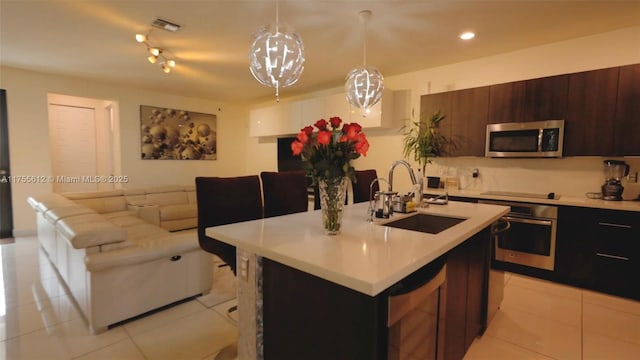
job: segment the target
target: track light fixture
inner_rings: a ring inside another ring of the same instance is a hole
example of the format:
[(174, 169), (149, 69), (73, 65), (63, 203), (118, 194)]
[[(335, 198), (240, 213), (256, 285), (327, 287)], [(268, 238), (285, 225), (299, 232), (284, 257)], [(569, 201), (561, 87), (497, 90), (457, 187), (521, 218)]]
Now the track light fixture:
[(151, 45), (149, 42), (149, 34), (136, 34), (135, 37), (136, 41), (143, 44), (147, 46), (147, 50), (149, 53), (147, 60), (152, 64), (158, 63), (164, 73), (170, 73), (176, 65), (176, 63), (174, 59), (167, 58), (165, 54), (165, 49)]

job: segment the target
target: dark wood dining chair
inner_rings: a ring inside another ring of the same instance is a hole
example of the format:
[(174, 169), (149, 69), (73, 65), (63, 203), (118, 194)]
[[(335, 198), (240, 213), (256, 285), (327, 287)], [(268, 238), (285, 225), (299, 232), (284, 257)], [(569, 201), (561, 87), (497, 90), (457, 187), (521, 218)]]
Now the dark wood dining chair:
[(309, 206), (308, 185), (308, 180), (304, 171), (285, 171), (281, 172), (261, 172), (260, 177), (262, 181), (262, 185), (264, 200), (264, 216), (265, 218), (295, 213), (307, 211)]
[(195, 177), (198, 214), (198, 236), (200, 247), (206, 251), (216, 255), (231, 267), (232, 271), (236, 274), (236, 247), (206, 236), (205, 231), (207, 227), (222, 225), (239, 222), (259, 219), (263, 217), (262, 195), (260, 182), (260, 178), (256, 175), (251, 176), (229, 177)]
[(356, 183), (352, 184), (353, 198), (353, 203), (357, 203), (366, 202), (370, 201), (370, 197), (377, 191), (379, 191), (379, 182), (374, 182), (372, 190), (370, 186), (373, 180), (377, 179), (377, 173), (375, 169), (370, 169), (366, 170), (355, 170)]

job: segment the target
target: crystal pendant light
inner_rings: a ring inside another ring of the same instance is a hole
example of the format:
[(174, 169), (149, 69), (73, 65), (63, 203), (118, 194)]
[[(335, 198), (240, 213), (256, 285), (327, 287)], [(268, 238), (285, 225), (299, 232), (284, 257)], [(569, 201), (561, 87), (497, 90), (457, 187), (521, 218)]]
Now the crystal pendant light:
[(377, 68), (366, 65), (366, 25), (371, 16), (371, 11), (364, 10), (359, 13), (360, 18), (364, 25), (363, 65), (353, 69), (347, 74), (345, 86), (347, 101), (353, 106), (361, 109), (363, 116), (366, 116), (370, 108), (376, 104), (381, 99), (384, 87), (382, 74)]
[(275, 88), (276, 96), (276, 100), (279, 101), (279, 89), (295, 84), (299, 79), (304, 69), (304, 64), (305, 60), (302, 39), (297, 33), (282, 31), (279, 22), (279, 12), (278, 1), (276, 1), (276, 23), (270, 27), (263, 27), (256, 36), (251, 46), (250, 55), (250, 70), (255, 79), (263, 85)]

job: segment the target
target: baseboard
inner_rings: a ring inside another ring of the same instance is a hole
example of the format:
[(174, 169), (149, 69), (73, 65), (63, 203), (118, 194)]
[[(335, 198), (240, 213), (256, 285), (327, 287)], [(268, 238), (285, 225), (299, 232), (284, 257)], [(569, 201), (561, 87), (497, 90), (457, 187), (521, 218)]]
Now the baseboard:
[(14, 238), (23, 237), (36, 236), (37, 234), (37, 230), (35, 229), (13, 229), (12, 233)]

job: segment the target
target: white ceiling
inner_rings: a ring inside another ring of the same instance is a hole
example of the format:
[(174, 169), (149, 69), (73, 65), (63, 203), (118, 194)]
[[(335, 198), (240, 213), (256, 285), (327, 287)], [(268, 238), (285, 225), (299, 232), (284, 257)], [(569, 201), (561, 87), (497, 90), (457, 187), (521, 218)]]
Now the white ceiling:
[[(275, 22), (275, 0), (140, 0), (114, 1), (80, 0), (62, 1), (0, 0), (0, 64), (8, 66), (148, 88), (180, 95), (209, 98), (221, 101), (261, 101), (273, 96), (274, 90), (260, 85), (248, 71), (248, 53), (253, 34), (258, 27)], [(366, 9), (373, 12), (367, 31), (367, 64), (377, 66), (385, 76), (393, 75), (608, 31), (640, 24), (640, 0), (616, 1), (535, 1), (513, 0), (494, 1), (422, 0), (280, 0), (280, 22), (292, 27), (302, 36), (306, 53), (305, 70), (299, 83), (281, 91), (282, 97), (339, 86), (350, 69), (363, 63), (363, 28), (358, 13)], [(135, 33), (147, 33), (156, 17), (183, 25), (175, 34), (154, 28), (150, 35), (152, 44), (169, 50), (179, 63), (171, 74), (164, 74), (159, 67), (148, 62), (146, 48), (134, 40)], [(456, 37), (464, 30), (474, 30), (478, 36), (470, 42), (463, 42)]]

